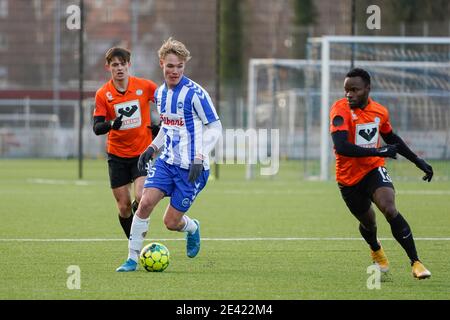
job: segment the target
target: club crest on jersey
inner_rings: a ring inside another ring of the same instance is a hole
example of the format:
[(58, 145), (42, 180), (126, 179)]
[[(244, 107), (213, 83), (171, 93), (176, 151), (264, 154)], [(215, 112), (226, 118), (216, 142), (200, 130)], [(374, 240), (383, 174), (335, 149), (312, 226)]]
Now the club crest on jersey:
[(107, 96), (108, 101), (112, 101), (113, 99), (112, 93), (108, 91), (106, 94), (106, 98)]
[(136, 89), (136, 94), (137, 96), (141, 96), (143, 94), (143, 90), (139, 89), (137, 91)]
[(372, 123), (358, 124), (356, 125), (355, 138), (355, 144), (361, 147), (370, 148), (376, 148), (378, 144), (379, 136), (378, 123), (374, 122)]
[(177, 108), (180, 109), (184, 108), (183, 107), (183, 102), (179, 101), (177, 104)]

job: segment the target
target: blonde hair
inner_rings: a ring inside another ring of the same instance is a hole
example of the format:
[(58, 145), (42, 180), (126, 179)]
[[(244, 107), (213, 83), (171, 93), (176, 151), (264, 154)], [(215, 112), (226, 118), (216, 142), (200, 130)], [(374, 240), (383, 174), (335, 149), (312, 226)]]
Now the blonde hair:
[(176, 40), (171, 37), (165, 41), (158, 51), (158, 55), (160, 59), (164, 59), (168, 54), (174, 54), (185, 61), (189, 61), (191, 58), (190, 52), (187, 49), (185, 45), (181, 42)]

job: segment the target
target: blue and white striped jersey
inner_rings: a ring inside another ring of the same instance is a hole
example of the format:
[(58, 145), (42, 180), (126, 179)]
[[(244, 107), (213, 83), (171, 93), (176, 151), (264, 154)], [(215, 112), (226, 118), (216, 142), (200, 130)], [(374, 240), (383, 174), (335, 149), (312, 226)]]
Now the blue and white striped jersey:
[[(183, 76), (177, 86), (172, 89), (168, 88), (165, 83), (159, 87), (155, 92), (155, 100), (161, 121), (161, 130), (165, 132), (164, 141), (164, 149), (161, 154), (160, 158), (166, 162), (183, 168), (188, 169), (196, 154), (202, 154), (203, 138), (203, 133), (206, 125), (215, 121), (220, 120), (209, 95), (201, 86), (188, 78)], [(206, 154), (203, 162), (205, 170), (209, 169), (209, 158)]]

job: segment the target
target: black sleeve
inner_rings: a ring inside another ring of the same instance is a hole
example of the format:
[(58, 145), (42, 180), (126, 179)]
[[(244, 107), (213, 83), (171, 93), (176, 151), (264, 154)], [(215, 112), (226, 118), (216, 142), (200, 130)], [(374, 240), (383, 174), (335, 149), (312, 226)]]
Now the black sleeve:
[(406, 144), (399, 136), (392, 131), (388, 132), (390, 133), (385, 134), (381, 133), (381, 137), (382, 136), (384, 141), (388, 144), (396, 144), (397, 146), (398, 153), (403, 156), (410, 161), (414, 163), (417, 161), (418, 157)]
[(111, 124), (108, 120), (108, 122), (105, 122), (105, 119), (107, 119), (103, 116), (95, 116), (94, 119), (93, 130), (96, 135), (102, 135), (108, 133), (111, 129)]
[(349, 157), (361, 157), (378, 156), (377, 148), (364, 148), (348, 142), (348, 131), (336, 131), (331, 134), (335, 149), (337, 154)]
[(154, 139), (158, 134), (161, 127), (161, 122), (159, 125), (153, 124), (149, 126), (146, 127), (149, 128), (151, 130), (152, 134), (152, 139)]

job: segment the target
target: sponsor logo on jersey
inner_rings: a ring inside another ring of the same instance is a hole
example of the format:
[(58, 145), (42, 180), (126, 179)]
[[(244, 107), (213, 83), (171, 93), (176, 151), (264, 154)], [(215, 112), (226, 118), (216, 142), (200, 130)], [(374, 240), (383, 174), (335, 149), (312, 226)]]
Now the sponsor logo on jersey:
[(117, 116), (123, 115), (122, 121), (122, 125), (119, 130), (123, 130), (130, 129), (140, 127), (142, 122), (141, 117), (140, 107), (139, 100), (131, 100), (133, 101), (128, 101), (118, 104), (114, 105), (115, 111)]
[(130, 105), (132, 106), (127, 106), (123, 108), (118, 110), (118, 113), (127, 117), (131, 117), (138, 109), (137, 105)]
[(378, 144), (379, 136), (378, 123), (372, 122), (374, 123), (357, 124), (356, 127), (355, 144), (361, 147), (372, 148), (376, 148)]
[(169, 117), (162, 115), (160, 115), (160, 119), (165, 125), (176, 126), (184, 126), (185, 124), (183, 120), (183, 118), (174, 119), (170, 119)]
[(369, 129), (363, 129), (359, 130), (358, 134), (365, 139), (370, 142), (377, 132), (377, 128), (373, 128)]

